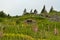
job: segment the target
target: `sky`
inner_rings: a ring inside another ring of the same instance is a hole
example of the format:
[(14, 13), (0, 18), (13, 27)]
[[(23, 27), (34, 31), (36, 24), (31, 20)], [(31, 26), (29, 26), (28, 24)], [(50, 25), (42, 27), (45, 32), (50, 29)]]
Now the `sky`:
[(23, 13), (23, 11), (26, 7), (28, 13), (31, 9), (35, 10), (33, 9), (37, 9), (38, 13), (40, 13), (44, 5), (46, 6), (46, 10), (49, 11), (52, 5), (54, 8), (54, 10), (60, 11), (60, 0), (0, 0), (0, 11), (4, 11), (6, 14), (10, 14), (12, 16), (18, 15), (22, 15)]

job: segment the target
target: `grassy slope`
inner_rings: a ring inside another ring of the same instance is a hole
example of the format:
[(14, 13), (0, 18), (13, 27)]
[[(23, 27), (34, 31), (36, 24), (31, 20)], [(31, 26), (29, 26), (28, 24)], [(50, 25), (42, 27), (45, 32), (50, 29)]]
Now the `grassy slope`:
[[(39, 40), (42, 39), (42, 40), (60, 40), (60, 35), (59, 34), (56, 36), (54, 35), (53, 31), (54, 31), (55, 25), (57, 27), (58, 31), (60, 31), (60, 27), (59, 26), (60, 26), (60, 22), (52, 22), (52, 21), (50, 21), (47, 18), (43, 18), (38, 15), (28, 14), (27, 15), (23, 15), (24, 16), (18, 17), (18, 18), (0, 18), (1, 21), (0, 21), (0, 28), (5, 27), (5, 29), (3, 30), (4, 34), (8, 34), (9, 35), (11, 33), (11, 34), (23, 34), (23, 35), (28, 35), (28, 36), (31, 36), (34, 40), (38, 40), (39, 39)], [(19, 36), (16, 36), (12, 38), (11, 36), (4, 36), (3, 39), (2, 38), (0, 38), (1, 40), (4, 40), (5, 39), (5, 40), (25, 40), (26, 39), (26, 40), (29, 40), (29, 39), (20, 36), (20, 37)], [(27, 24), (24, 22), (26, 19), (32, 19), (35, 20), (36, 22), (35, 24)], [(33, 26), (35, 26), (38, 27), (38, 31), (37, 32), (34, 32), (32, 29), (33, 28)], [(47, 28), (49, 26), (49, 31), (47, 31)], [(33, 40), (30, 38), (30, 40)], [(60, 32), (59, 33), (60, 33)]]

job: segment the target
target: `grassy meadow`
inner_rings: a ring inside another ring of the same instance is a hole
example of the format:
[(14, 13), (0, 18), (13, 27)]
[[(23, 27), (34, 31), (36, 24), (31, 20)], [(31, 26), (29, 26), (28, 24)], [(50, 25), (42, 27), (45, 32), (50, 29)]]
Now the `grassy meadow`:
[(0, 13), (0, 40), (60, 40), (60, 12), (58, 12), (54, 10), (52, 9), (54, 8), (51, 8), (49, 13), (47, 13), (46, 9), (45, 11), (45, 6), (44, 6), (41, 12), (41, 14), (37, 14), (37, 12), (35, 9), (33, 14), (32, 11), (32, 9), (30, 13), (26, 12), (26, 8), (24, 11), (24, 14), (21, 16), (11, 16), (8, 14), (7, 16), (2, 10)]

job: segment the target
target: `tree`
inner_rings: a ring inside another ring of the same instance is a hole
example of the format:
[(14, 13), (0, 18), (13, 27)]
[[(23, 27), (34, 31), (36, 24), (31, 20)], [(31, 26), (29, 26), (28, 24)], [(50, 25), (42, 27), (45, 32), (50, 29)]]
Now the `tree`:
[(52, 6), (49, 13), (53, 11), (53, 6)]
[(6, 15), (3, 11), (0, 11), (0, 17), (7, 17), (7, 13)]
[(30, 14), (31, 13), (33, 13), (31, 8)]
[(8, 14), (8, 17), (10, 17), (10, 14)]
[(34, 14), (37, 14), (38, 13), (36, 9), (34, 10)]
[(23, 12), (23, 14), (24, 14), (28, 13), (26, 11), (26, 7)]
[(48, 17), (48, 14), (45, 8), (45, 5), (44, 5), (40, 15), (44, 17)]
[(45, 5), (44, 5), (42, 10), (41, 13), (47, 13), (46, 8), (45, 10)]

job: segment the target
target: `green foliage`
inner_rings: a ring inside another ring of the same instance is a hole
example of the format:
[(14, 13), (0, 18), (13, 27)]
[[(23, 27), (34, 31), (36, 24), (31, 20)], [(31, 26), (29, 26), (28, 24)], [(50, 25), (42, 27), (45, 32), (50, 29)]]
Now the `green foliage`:
[(33, 13), (31, 8), (30, 14), (31, 13)]
[(34, 14), (37, 14), (38, 13), (36, 9), (34, 10)]
[(23, 16), (24, 15), (27, 13), (26, 8), (25, 8), (23, 12)]
[[(8, 18), (6, 17), (6, 18), (0, 18), (0, 20), (1, 21), (0, 24), (1, 26), (0, 27), (4, 26), (5, 27), (5, 30), (1, 31), (4, 32), (5, 36), (2, 37), (2, 38), (0, 38), (1, 40), (23, 40), (24, 39), (24, 40), (31, 40), (31, 37), (32, 39), (37, 40), (39, 39), (40, 40), (41, 39), (41, 40), (60, 40), (60, 32), (59, 31), (60, 31), (60, 22), (56, 22), (56, 21), (53, 22), (53, 21), (51, 21), (48, 18), (41, 17), (40, 15), (37, 14), (37, 15), (34, 15), (34, 14), (29, 14), (29, 13), (26, 14), (25, 15), (19, 16), (17, 17), (15, 16), (15, 17)], [(33, 24), (31, 23), (31, 24), (27, 24), (25, 21), (25, 20), (27, 20), (27, 19), (32, 19), (32, 20), (35, 20), (35, 22)], [(57, 27), (59, 34), (57, 35), (56, 36), (54, 35), (54, 28)], [(33, 30), (35, 26), (36, 28), (38, 28), (37, 32), (36, 32)], [(22, 35), (23, 37), (20, 36), (20, 34), (24, 34)], [(19, 34), (19, 36), (17, 36), (15, 34)], [(45, 10), (45, 7), (44, 7), (44, 10)], [(49, 26), (49, 29), (48, 29), (48, 26)], [(8, 36), (5, 35), (8, 34)], [(28, 36), (28, 37), (25, 37)], [(47, 30), (49, 30), (47, 31)], [(14, 34), (12, 35), (12, 34)], [(25, 36), (25, 35), (27, 35)], [(11, 36), (13, 36), (11, 37)], [(3, 24), (3, 25), (2, 24)], [(13, 35), (14, 35), (14, 36)]]
[(52, 6), (49, 13), (53, 11), (53, 7)]
[(3, 19), (0, 18), (0, 22), (3, 22)]
[(20, 20), (16, 20), (16, 24), (19, 24), (20, 22)]
[(0, 11), (0, 17), (7, 17), (7, 15), (2, 11)]
[(45, 10), (45, 5), (44, 5), (42, 10), (41, 13), (47, 13), (46, 8)]

